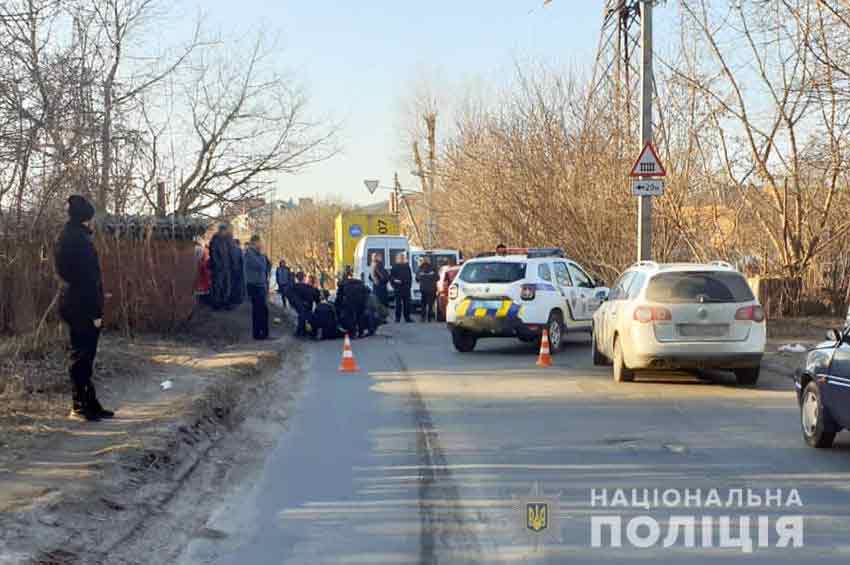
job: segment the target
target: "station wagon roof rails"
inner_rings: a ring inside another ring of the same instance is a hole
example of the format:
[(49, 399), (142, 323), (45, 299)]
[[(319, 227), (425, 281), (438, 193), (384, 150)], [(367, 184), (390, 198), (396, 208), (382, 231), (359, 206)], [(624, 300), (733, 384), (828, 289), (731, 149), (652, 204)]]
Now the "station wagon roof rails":
[(731, 264), (725, 261), (719, 260), (714, 260), (716, 261), (712, 261), (708, 264), (723, 267), (728, 269), (735, 270), (735, 267)]
[(649, 267), (654, 268), (659, 270), (660, 266), (657, 262), (649, 260), (641, 260), (643, 261), (638, 261), (633, 264), (631, 268), (638, 267)]
[(535, 248), (527, 250), (527, 258), (532, 258), (555, 257), (562, 258), (566, 257), (564, 250), (560, 248)]

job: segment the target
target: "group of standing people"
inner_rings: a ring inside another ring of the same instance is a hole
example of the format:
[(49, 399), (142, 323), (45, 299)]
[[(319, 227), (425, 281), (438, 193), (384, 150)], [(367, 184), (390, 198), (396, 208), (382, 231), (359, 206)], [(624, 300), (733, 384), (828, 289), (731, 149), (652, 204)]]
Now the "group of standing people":
[(198, 273), (195, 291), (200, 301), (215, 310), (231, 310), (242, 304), (248, 295), (252, 308), (252, 332), (254, 339), (261, 340), (269, 338), (269, 327), (268, 298), (271, 263), (264, 253), (263, 242), (258, 235), (252, 236), (250, 242), (243, 248), (239, 240), (234, 238), (230, 226), (222, 223), (207, 245), (200, 244), (196, 252), (198, 263)]
[(233, 237), (231, 228), (226, 224), (222, 224), (206, 246), (200, 245), (196, 251), (196, 258), (199, 262), (198, 282), (195, 289), (201, 301), (216, 310), (232, 309), (243, 303), (247, 290), (244, 265), (245, 255), (239, 240)]
[(420, 288), (423, 322), (429, 322), (435, 319), (435, 307), (438, 276), (430, 262), (426, 260), (421, 263), (415, 276), (405, 253), (401, 253), (396, 256), (396, 261), (388, 272), (385, 268), (381, 254), (375, 252), (371, 258), (370, 273), (369, 277), (379, 301), (385, 306), (389, 306), (389, 290), (388, 285), (392, 287), (395, 304), (395, 319), (398, 324), (402, 318), (407, 322), (412, 322), (411, 292), (414, 278), (419, 284)]

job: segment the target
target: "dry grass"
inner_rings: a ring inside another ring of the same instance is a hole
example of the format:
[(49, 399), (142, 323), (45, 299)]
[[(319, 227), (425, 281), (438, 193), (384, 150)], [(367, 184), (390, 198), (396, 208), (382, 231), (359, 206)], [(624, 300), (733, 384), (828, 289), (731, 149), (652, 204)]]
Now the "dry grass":
[(817, 340), (823, 338), (829, 329), (840, 328), (844, 326), (844, 319), (835, 317), (825, 316), (811, 316), (809, 317), (772, 319), (768, 321), (767, 328), (769, 338), (784, 338), (805, 340), (808, 339), (813, 339)]

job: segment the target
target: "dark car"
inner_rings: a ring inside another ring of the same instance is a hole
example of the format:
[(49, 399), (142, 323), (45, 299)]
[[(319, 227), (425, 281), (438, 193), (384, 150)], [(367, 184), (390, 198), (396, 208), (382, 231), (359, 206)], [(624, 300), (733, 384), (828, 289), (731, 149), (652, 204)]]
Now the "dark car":
[(823, 448), (831, 447), (837, 433), (844, 429), (850, 429), (850, 326), (842, 330), (830, 330), (827, 335), (827, 341), (819, 344), (808, 352), (802, 366), (795, 371), (794, 380), (801, 412), (802, 429), (805, 441), (812, 447)]

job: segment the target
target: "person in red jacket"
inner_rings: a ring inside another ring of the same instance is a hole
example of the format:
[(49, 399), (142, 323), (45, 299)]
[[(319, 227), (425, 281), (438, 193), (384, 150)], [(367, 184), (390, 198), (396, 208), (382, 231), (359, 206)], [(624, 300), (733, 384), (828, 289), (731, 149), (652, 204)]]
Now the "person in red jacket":
[(210, 264), (209, 246), (201, 244), (197, 257), (197, 274), (194, 289), (195, 294), (200, 302), (209, 304), (209, 296), (212, 284), (212, 274)]

